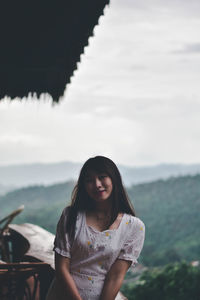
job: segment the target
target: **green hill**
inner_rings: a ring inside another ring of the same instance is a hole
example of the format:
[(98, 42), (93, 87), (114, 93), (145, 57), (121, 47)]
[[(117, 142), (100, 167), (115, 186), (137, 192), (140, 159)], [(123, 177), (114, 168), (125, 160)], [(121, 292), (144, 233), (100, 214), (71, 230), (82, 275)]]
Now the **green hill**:
[(66, 205), (70, 203), (71, 195), (74, 186), (74, 182), (70, 181), (70, 182), (52, 185), (50, 186), (32, 186), (25, 188), (16, 190), (5, 195), (0, 197), (0, 219), (24, 203), (25, 208), (23, 212), (14, 219), (14, 223), (23, 223), (27, 222), (32, 223), (39, 225), (48, 230), (54, 233), (57, 222), (62, 210)]
[(146, 226), (146, 237), (144, 250), (142, 253), (142, 262), (148, 265), (162, 265), (169, 262), (178, 261), (185, 259), (189, 261), (194, 260), (199, 260), (200, 256), (200, 229), (200, 175), (188, 176), (176, 178), (172, 178), (168, 180), (162, 180), (146, 184), (142, 184), (134, 186), (129, 190), (129, 194), (135, 206), (137, 214), (144, 222)]
[[(200, 256), (200, 241), (199, 237), (200, 219), (200, 175), (194, 176), (187, 176), (152, 182), (143, 184), (135, 185), (128, 189), (128, 193), (134, 205), (137, 214), (144, 222), (146, 226), (146, 234), (145, 245), (140, 260), (144, 264), (149, 266), (162, 265), (184, 259), (188, 261), (199, 260)], [(0, 197), (0, 219), (21, 204), (25, 204), (25, 210), (16, 218), (14, 222), (19, 223), (28, 222), (37, 224), (54, 233), (57, 221), (63, 208), (70, 202), (71, 194), (74, 185), (73, 181), (49, 186), (34, 186), (14, 191)]]

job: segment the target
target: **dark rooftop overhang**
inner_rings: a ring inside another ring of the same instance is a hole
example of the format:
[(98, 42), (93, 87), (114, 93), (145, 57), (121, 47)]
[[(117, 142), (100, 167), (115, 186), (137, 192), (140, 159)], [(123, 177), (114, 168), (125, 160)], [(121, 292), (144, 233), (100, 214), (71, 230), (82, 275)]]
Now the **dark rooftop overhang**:
[(62, 1), (56, 0), (41, 0), (27, 1), (21, 0), (17, 1), (5, 0), (0, 5), (0, 38), (1, 42), (0, 49), (0, 100), (6, 96), (12, 99), (18, 97), (27, 97), (29, 93), (34, 93), (39, 97), (42, 93), (47, 93), (51, 95), (54, 101), (58, 102), (71, 78), (75, 69), (77, 68), (77, 64), (80, 60), (80, 56), (84, 51), (84, 47), (88, 45), (88, 38), (93, 35), (93, 28), (98, 22), (99, 17), (103, 14), (104, 7), (109, 3), (109, 0), (66, 0)]

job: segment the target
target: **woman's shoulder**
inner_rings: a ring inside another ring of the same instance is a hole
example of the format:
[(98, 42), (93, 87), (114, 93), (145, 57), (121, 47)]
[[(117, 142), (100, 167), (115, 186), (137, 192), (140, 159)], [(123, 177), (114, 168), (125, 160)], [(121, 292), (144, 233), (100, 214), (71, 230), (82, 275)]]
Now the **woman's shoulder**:
[(128, 227), (136, 229), (136, 230), (139, 229), (142, 231), (143, 230), (145, 230), (145, 226), (142, 220), (138, 217), (128, 214), (125, 213), (125, 225), (129, 225)]
[[(69, 217), (70, 213), (74, 214), (74, 212), (73, 207), (69, 205), (70, 206), (66, 206), (63, 210), (61, 216), (61, 218), (67, 219)], [(81, 219), (83, 219), (84, 213), (83, 211), (77, 211), (76, 213), (75, 211), (76, 219), (77, 221)]]

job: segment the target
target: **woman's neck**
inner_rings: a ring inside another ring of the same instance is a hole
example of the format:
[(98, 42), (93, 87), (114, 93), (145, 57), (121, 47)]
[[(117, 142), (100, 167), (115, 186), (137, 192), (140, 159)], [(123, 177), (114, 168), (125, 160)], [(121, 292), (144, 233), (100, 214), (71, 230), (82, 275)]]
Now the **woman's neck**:
[(102, 214), (106, 214), (104, 215), (110, 214), (112, 209), (112, 205), (111, 201), (108, 202), (107, 201), (100, 203), (96, 203), (94, 210), (97, 213)]

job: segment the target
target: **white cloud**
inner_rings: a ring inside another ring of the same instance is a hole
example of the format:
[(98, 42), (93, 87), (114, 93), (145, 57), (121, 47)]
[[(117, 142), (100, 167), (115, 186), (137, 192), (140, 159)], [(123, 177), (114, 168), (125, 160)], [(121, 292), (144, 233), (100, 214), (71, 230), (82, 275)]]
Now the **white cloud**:
[(100, 25), (95, 28), (95, 37), (90, 39), (78, 69), (60, 104), (53, 107), (50, 102), (44, 101), (0, 103), (0, 164), (4, 162), (11, 163), (42, 161), (47, 162), (67, 160), (82, 161), (95, 154), (102, 154), (110, 156), (118, 163), (131, 164), (150, 164), (164, 162), (199, 162), (199, 154), (200, 148), (199, 133), (200, 123), (198, 115), (200, 108), (199, 64), (200, 60), (199, 55), (191, 52), (189, 55), (177, 52), (188, 45), (199, 45), (199, 2), (194, 0), (190, 1), (171, 0), (167, 1), (155, 0), (150, 1), (138, 0), (114, 0), (105, 12), (105, 17), (100, 18)]

